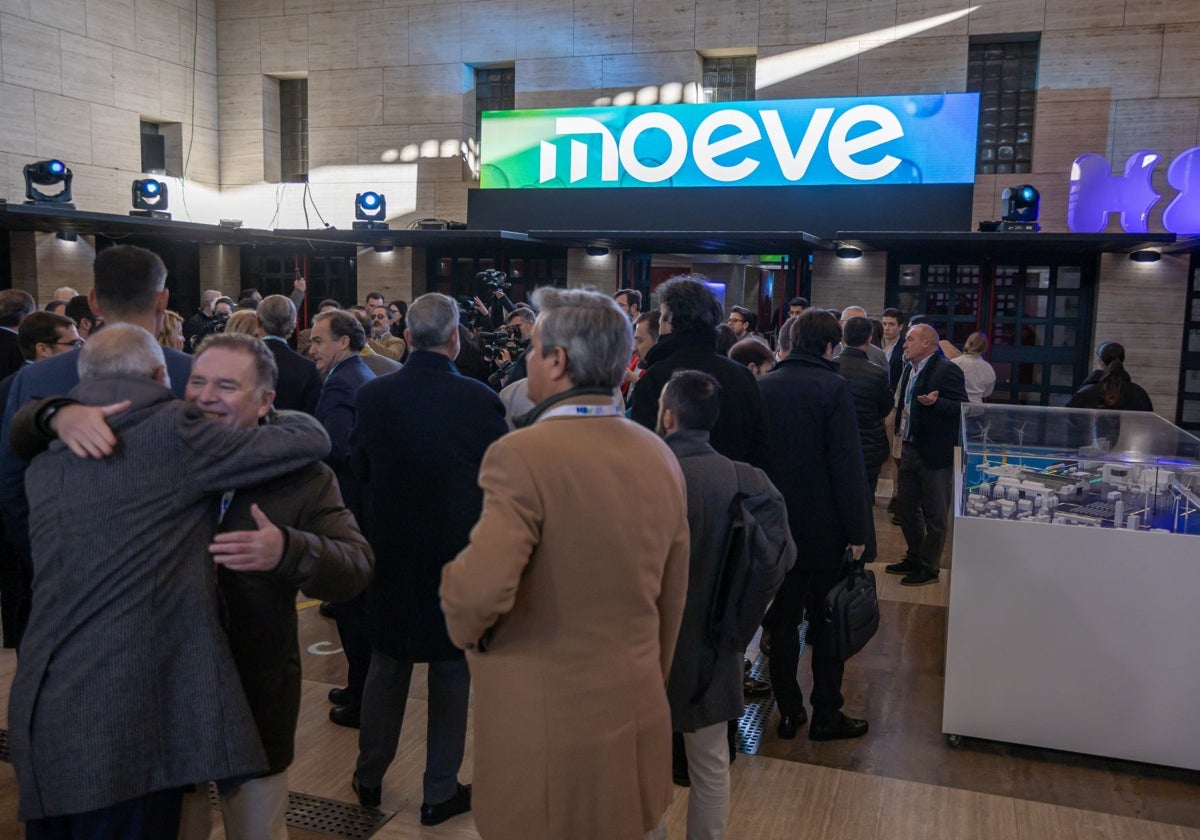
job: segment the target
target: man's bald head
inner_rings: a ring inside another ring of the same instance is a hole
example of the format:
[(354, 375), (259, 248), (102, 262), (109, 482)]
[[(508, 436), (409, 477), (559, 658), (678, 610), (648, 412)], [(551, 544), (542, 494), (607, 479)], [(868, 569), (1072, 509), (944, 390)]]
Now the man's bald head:
[(79, 380), (84, 381), (98, 378), (119, 376), (152, 379), (166, 385), (168, 381), (162, 347), (150, 333), (140, 327), (130, 324), (116, 323), (94, 334), (81, 351), (78, 362)]
[(851, 306), (846, 308), (842, 311), (840, 320), (841, 320), (843, 324), (852, 317), (866, 317), (866, 310), (859, 306)]

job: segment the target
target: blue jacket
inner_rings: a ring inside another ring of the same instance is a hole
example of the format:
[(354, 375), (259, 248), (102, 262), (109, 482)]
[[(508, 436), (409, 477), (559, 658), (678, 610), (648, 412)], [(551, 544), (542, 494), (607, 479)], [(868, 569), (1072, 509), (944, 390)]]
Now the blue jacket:
[(335, 471), (345, 505), (361, 520), (361, 491), (350, 467), (350, 440), (356, 417), (355, 405), (359, 389), (376, 376), (356, 353), (337, 363), (325, 378), (314, 416), (325, 428), (330, 438), (331, 450), (326, 462)]

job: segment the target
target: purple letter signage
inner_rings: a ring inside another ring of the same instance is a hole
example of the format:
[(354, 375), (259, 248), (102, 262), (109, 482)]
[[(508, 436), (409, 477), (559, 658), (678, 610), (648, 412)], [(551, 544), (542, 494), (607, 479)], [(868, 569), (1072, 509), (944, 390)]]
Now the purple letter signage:
[[(1120, 213), (1122, 230), (1129, 233), (1147, 233), (1150, 211), (1162, 196), (1154, 190), (1150, 178), (1161, 156), (1149, 150), (1141, 150), (1128, 157), (1123, 176), (1112, 175), (1109, 161), (1101, 155), (1083, 154), (1075, 160), (1072, 168), (1068, 204), (1067, 224), (1071, 231), (1081, 233), (1099, 233), (1106, 228), (1110, 213)], [(1181, 153), (1168, 168), (1168, 183), (1179, 192), (1163, 212), (1163, 225), (1166, 230), (1179, 234), (1200, 234), (1200, 146)]]

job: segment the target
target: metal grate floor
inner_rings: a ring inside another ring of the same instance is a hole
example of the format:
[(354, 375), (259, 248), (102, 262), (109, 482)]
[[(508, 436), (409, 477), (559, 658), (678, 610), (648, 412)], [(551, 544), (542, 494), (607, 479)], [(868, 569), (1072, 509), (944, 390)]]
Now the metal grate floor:
[[(750, 701), (745, 704), (742, 716), (738, 722), (738, 751), (744, 754), (753, 755), (757, 754), (765, 727), (775, 707), (775, 700), (773, 694), (763, 698)], [(766, 655), (760, 655), (751, 668), (750, 676), (756, 679), (769, 681), (767, 659)], [(801, 624), (798, 630), (800, 638), (800, 655), (804, 652), (808, 622), (806, 618)]]

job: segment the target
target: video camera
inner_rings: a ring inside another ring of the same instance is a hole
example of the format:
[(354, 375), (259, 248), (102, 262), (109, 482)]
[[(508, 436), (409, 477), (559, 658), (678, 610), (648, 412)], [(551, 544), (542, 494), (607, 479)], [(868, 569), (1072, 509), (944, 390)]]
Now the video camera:
[(495, 291), (510, 289), (512, 284), (508, 281), (506, 273), (497, 269), (487, 269), (476, 274), (476, 280)]
[(510, 325), (499, 328), (493, 332), (480, 332), (476, 334), (476, 339), (485, 359), (497, 365), (501, 365), (501, 350), (507, 350), (511, 361), (515, 362), (519, 358), (526, 348), (526, 343), (523, 339), (519, 325)]

